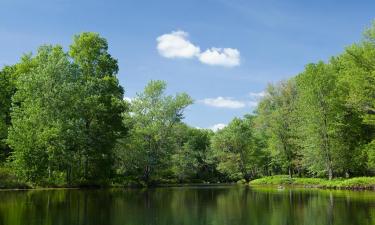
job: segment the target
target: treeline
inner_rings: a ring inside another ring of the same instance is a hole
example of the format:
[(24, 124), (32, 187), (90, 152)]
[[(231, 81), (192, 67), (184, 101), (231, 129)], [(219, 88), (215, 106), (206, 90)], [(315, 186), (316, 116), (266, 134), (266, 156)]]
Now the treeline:
[(340, 55), (332, 58), (326, 63), (308, 64), (303, 72), (288, 80), (269, 85), (255, 112), (240, 118), (235, 118), (225, 128), (214, 133), (210, 130), (192, 128), (182, 122), (184, 109), (194, 102), (186, 93), (165, 95), (166, 83), (162, 81), (152, 81), (130, 102), (123, 99), (124, 91), (117, 80), (118, 62), (109, 54), (107, 41), (95, 33), (83, 33), (75, 36), (68, 53), (60, 46), (41, 46), (35, 55), (30, 54), (24, 55), (19, 63), (4, 67), (0, 72), (0, 164), (4, 171), (10, 171), (20, 180), (35, 185), (67, 185), (140, 184), (147, 185), (161, 183), (192, 182), (223, 182), (252, 179), (266, 175), (287, 174), (291, 176), (340, 177), (374, 175), (375, 169), (375, 24), (365, 32), (363, 41), (349, 47)]

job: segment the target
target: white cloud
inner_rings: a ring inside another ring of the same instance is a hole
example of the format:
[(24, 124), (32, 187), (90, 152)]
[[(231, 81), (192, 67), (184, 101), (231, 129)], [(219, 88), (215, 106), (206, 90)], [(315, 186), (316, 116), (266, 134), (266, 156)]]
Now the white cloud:
[(248, 104), (249, 106), (255, 108), (253, 107), (257, 107), (259, 102), (257, 101), (249, 101)]
[(191, 43), (187, 38), (189, 34), (183, 31), (174, 31), (170, 33), (162, 35), (157, 38), (157, 49), (160, 55), (167, 58), (191, 58), (197, 56), (200, 52), (200, 48)]
[(209, 128), (215, 132), (224, 128), (228, 125), (225, 124), (220, 123), (216, 124)]
[(204, 104), (215, 107), (224, 108), (230, 108), (232, 109), (241, 108), (245, 107), (245, 103), (240, 101), (234, 100), (232, 98), (226, 97), (220, 97), (220, 96), (216, 98), (207, 98), (199, 101), (202, 102)]
[(216, 66), (232, 67), (240, 65), (240, 54), (239, 50), (232, 48), (210, 48), (202, 52), (198, 46), (191, 43), (188, 39), (188, 33), (184, 31), (179, 30), (177, 31), (172, 31), (171, 33), (163, 34), (157, 38), (157, 49), (160, 55), (167, 58), (197, 58), (201, 63)]
[(260, 98), (265, 97), (266, 93), (265, 91), (260, 91), (262, 92), (251, 92), (248, 94), (252, 97), (256, 98)]
[(130, 103), (131, 103), (133, 99), (129, 97), (124, 96), (123, 99), (124, 100)]
[(203, 52), (199, 55), (199, 59), (202, 63), (210, 65), (218, 65), (227, 67), (231, 67), (238, 66), (240, 63), (240, 53), (237, 49), (227, 48), (211, 48)]

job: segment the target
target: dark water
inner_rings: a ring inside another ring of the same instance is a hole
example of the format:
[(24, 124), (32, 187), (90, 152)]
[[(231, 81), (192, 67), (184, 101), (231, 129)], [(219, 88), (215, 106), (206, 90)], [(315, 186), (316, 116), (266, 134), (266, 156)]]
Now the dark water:
[(181, 225), (215, 224), (236, 225), (244, 224), (263, 225), (323, 225), (327, 224), (344, 225), (375, 225), (375, 192), (331, 191), (310, 189), (306, 190), (278, 190), (274, 188), (262, 189), (256, 189), (234, 186), (223, 186), (221, 187), (195, 187), (161, 188), (142, 190), (125, 190), (121, 189), (103, 190), (49, 190), (27, 191), (0, 191), (0, 225), (7, 225), (135, 225), (139, 224), (146, 225), (156, 224)]

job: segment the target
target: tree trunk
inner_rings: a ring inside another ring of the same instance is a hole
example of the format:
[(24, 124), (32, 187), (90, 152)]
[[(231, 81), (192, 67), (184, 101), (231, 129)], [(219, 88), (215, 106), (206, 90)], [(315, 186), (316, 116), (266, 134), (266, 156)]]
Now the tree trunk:
[(51, 177), (51, 167), (49, 162), (48, 164), (48, 178), (50, 181)]
[(87, 181), (88, 177), (88, 157), (86, 154), (84, 165), (84, 177)]
[(67, 165), (66, 174), (66, 181), (69, 186), (70, 186), (72, 182), (71, 181), (71, 169), (72, 171), (70, 164), (68, 167)]
[(150, 177), (150, 170), (151, 172), (150, 168), (151, 167), (147, 165), (144, 170), (144, 181), (148, 186)]
[(332, 168), (333, 167), (329, 166), (328, 171), (328, 176), (329, 180), (332, 180), (333, 174)]

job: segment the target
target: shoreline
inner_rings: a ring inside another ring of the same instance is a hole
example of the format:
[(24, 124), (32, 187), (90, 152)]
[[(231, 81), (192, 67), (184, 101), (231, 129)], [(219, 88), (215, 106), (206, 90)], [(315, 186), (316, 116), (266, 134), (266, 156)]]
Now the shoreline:
[(277, 175), (275, 176), (270, 176), (257, 179), (250, 181), (249, 184), (250, 187), (269, 186), (277, 187), (281, 189), (287, 187), (312, 189), (310, 188), (321, 189), (349, 190), (370, 190), (375, 191), (375, 177), (364, 177), (342, 178), (338, 178), (331, 180), (324, 179), (320, 178), (291, 178), (287, 175)]
[(66, 189), (79, 190), (88, 190), (111, 189), (142, 189), (163, 188), (186, 187), (209, 187), (232, 186), (248, 186), (247, 184), (227, 183), (180, 183), (182, 184), (177, 183), (175, 184), (159, 184), (148, 186), (116, 185), (107, 185), (99, 186), (95, 185), (91, 186), (75, 186), (69, 187), (65, 186), (57, 187), (32, 187), (32, 186), (21, 188), (14, 188), (0, 187), (0, 191), (17, 191), (40, 190), (62, 190)]
[[(279, 177), (278, 175), (276, 180), (274, 176), (272, 177), (265, 177), (253, 180), (248, 183), (192, 183), (170, 184), (160, 184), (149, 186), (137, 186), (115, 185), (100, 186), (64, 187), (65, 186), (57, 187), (39, 187), (17, 188), (8, 188), (4, 187), (0, 188), (0, 191), (22, 191), (65, 190), (89, 190), (112, 189), (143, 189), (166, 188), (193, 187), (226, 187), (233, 186), (255, 188), (272, 188), (280, 190), (287, 189), (310, 189), (333, 190), (365, 191), (375, 191), (375, 183), (367, 184), (360, 185), (360, 184), (344, 186), (342, 185), (325, 184), (321, 184), (315, 183), (305, 184), (301, 183), (300, 179), (306, 182), (306, 180), (313, 180), (318, 178), (291, 178), (294, 180), (291, 182), (285, 182), (284, 177), (282, 181), (276, 181)], [(364, 177), (357, 177), (359, 178), (344, 179), (338, 181), (344, 182), (348, 180), (355, 179), (361, 179)], [(375, 179), (375, 177), (371, 177), (371, 179)], [(330, 181), (322, 179), (326, 182)], [(339, 182), (335, 180), (331, 182)], [(271, 178), (272, 182), (269, 182)], [(266, 179), (268, 182), (265, 182)]]

